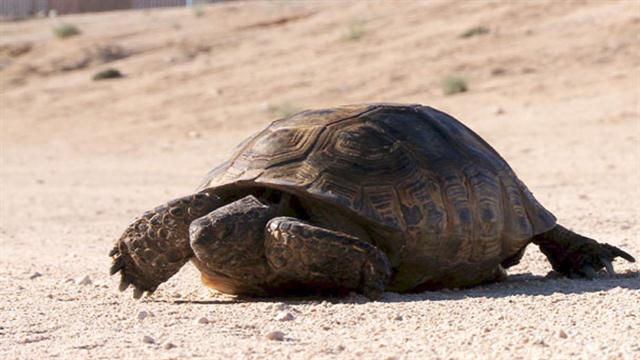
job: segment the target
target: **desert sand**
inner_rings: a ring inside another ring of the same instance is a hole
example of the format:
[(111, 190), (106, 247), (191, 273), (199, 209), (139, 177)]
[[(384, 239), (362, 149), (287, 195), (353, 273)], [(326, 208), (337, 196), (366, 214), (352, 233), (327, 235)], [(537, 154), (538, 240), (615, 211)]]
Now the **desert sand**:
[[(568, 228), (640, 255), (640, 7), (637, 1), (602, 1), (244, 2), (223, 3), (192, 10), (183, 8), (79, 15), (0, 23), (0, 359), (86, 358), (91, 359), (249, 358), (262, 359), (452, 359), (477, 358), (640, 359), (640, 276), (638, 263), (614, 262), (618, 275), (588, 281), (546, 277), (551, 266), (533, 244), (506, 282), (473, 288), (406, 295), (388, 293), (374, 303), (356, 295), (345, 298), (239, 299), (204, 288), (190, 263), (151, 297), (136, 301), (117, 290), (118, 278), (108, 276), (109, 249), (129, 223), (147, 209), (192, 192), (209, 169), (227, 155), (238, 142), (275, 119), (297, 110), (353, 103), (385, 101), (426, 104), (448, 112), (475, 130), (499, 151), (536, 196)], [(440, 81), (450, 73), (467, 78), (469, 91), (445, 96)], [(92, 82), (93, 73), (113, 67), (125, 74), (125, 78)], [(51, 28), (72, 23), (82, 34), (64, 39), (55, 38)]]

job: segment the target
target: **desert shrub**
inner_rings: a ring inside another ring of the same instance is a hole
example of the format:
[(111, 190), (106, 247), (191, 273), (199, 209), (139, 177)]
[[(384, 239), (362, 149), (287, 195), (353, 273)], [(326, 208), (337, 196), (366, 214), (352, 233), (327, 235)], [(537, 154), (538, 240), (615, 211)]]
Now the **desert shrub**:
[(449, 75), (442, 80), (442, 88), (445, 95), (450, 95), (458, 93), (465, 92), (468, 90), (468, 85), (466, 79), (460, 76), (454, 75)]
[(351, 41), (355, 41), (359, 40), (365, 36), (366, 32), (366, 30), (363, 23), (359, 21), (353, 21), (355, 22), (350, 23), (347, 28), (344, 37), (345, 40)]
[(57, 37), (62, 39), (78, 35), (81, 33), (79, 29), (75, 26), (70, 24), (61, 23), (53, 28), (54, 35)]
[(206, 14), (203, 6), (199, 4), (192, 6), (194, 16), (200, 18), (198, 17), (202, 17)]
[(461, 38), (469, 38), (475, 36), (483, 35), (489, 33), (490, 29), (484, 26), (477, 26), (467, 30), (460, 35)]
[(111, 68), (99, 72), (93, 75), (92, 79), (95, 81), (103, 80), (107, 79), (122, 78), (123, 74), (118, 70), (113, 68)]

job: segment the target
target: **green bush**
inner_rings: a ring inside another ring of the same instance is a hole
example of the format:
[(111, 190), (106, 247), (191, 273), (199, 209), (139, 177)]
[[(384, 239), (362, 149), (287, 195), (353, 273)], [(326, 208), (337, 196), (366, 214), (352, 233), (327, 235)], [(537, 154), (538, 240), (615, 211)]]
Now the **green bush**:
[(443, 79), (442, 84), (442, 88), (445, 95), (450, 95), (458, 93), (465, 92), (468, 90), (468, 85), (466, 79), (460, 76), (454, 75), (449, 75)]
[(469, 38), (475, 36), (483, 35), (489, 33), (490, 29), (484, 26), (477, 26), (467, 30), (460, 35), (461, 38)]
[(193, 9), (193, 13), (195, 17), (202, 17), (206, 14), (205, 10), (203, 6), (198, 4), (199, 5), (194, 5), (192, 9)]
[(63, 24), (65, 23), (57, 25), (53, 29), (54, 35), (59, 38), (66, 38), (74, 36), (81, 34), (80, 30), (75, 26), (70, 24)]
[(118, 70), (113, 68), (111, 68), (99, 72), (93, 75), (92, 79), (95, 81), (103, 80), (107, 79), (122, 78), (123, 74)]
[(344, 36), (345, 40), (351, 41), (355, 41), (359, 40), (365, 36), (366, 32), (366, 30), (362, 22), (356, 21), (358, 22), (352, 22), (347, 28), (346, 32)]

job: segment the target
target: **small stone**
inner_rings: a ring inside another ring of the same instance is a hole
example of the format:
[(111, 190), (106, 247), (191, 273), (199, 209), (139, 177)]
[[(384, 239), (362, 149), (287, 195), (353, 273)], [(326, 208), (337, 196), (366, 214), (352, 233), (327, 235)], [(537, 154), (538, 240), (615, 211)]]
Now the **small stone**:
[(199, 138), (201, 137), (201, 134), (199, 132), (195, 131), (191, 130), (193, 131), (189, 131), (187, 135), (188, 135), (189, 138), (194, 138), (192, 139)]
[(284, 310), (288, 308), (288, 305), (284, 303), (279, 302), (281, 303), (276, 303), (274, 307), (277, 310)]
[(283, 341), (284, 339), (285, 334), (283, 332), (279, 331), (272, 331), (267, 334), (266, 337), (268, 340), (279, 341)]
[(155, 339), (153, 337), (146, 335), (145, 335), (142, 340), (144, 343), (151, 344), (155, 344)]
[(284, 311), (280, 311), (282, 312), (277, 313), (275, 317), (275, 320), (280, 321), (290, 321), (295, 319), (295, 318), (291, 313)]
[(141, 310), (143, 311), (138, 312), (137, 316), (138, 320), (142, 321), (143, 320), (148, 317), (149, 313), (147, 311)]
[(166, 342), (168, 343), (165, 343), (163, 347), (164, 347), (165, 350), (169, 350), (173, 348), (176, 348), (177, 346), (171, 342)]
[(35, 273), (34, 271), (34, 273), (30, 275), (29, 279), (34, 279), (42, 276), (42, 274), (36, 271)]
[(403, 320), (403, 316), (398, 314), (398, 316), (397, 314), (394, 318), (395, 321), (401, 321)]
[(88, 285), (92, 284), (92, 281), (89, 275), (85, 275), (85, 276), (78, 278), (75, 281), (76, 285)]
[(501, 106), (500, 108), (499, 106), (494, 108), (494, 114), (497, 115), (501, 115), (505, 113), (505, 111)]
[(491, 70), (491, 74), (492, 76), (496, 76), (505, 75), (507, 72), (508, 71), (504, 68), (498, 67)]
[(205, 317), (200, 317), (197, 321), (197, 323), (202, 324), (208, 324), (211, 322)]
[(539, 338), (541, 339), (537, 339), (531, 344), (536, 345), (546, 347), (548, 346), (544, 340), (544, 339)]
[(559, 338), (565, 339), (569, 337), (568, 336), (563, 330), (560, 330), (558, 333)]

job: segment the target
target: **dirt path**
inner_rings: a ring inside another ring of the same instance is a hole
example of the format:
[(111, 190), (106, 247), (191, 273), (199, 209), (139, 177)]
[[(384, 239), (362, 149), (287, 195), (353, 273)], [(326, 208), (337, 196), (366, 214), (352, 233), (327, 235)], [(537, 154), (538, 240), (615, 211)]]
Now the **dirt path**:
[[(582, 233), (623, 248), (640, 258), (640, 6), (635, 1), (525, 2), (471, 2), (427, 1), (402, 3), (364, 2), (237, 2), (206, 7), (202, 16), (185, 9), (111, 13), (0, 23), (0, 359), (79, 358), (355, 358), (374, 359), (477, 358), (582, 358), (631, 359), (640, 357), (640, 278), (638, 264), (615, 263), (620, 276), (589, 281), (544, 278), (550, 266), (534, 246), (506, 283), (465, 290), (403, 295), (388, 293), (377, 303), (356, 296), (344, 299), (286, 299), (242, 301), (207, 290), (190, 264), (151, 297), (137, 302), (117, 292), (117, 279), (108, 278), (108, 249), (130, 221), (149, 208), (192, 191), (203, 175), (242, 139), (274, 119), (295, 110), (351, 103), (382, 101), (422, 103), (447, 111), (477, 131), (508, 160), (524, 182), (562, 223)], [(447, 73), (467, 77), (470, 91), (445, 97), (439, 84)], [(64, 40), (53, 38), (51, 28), (62, 22), (76, 25), (83, 34)], [(93, 83), (91, 75), (108, 67), (119, 68), (126, 78)], [(490, 32), (465, 38), (460, 34), (482, 25)], [(270, 331), (284, 332), (284, 342), (265, 338)], [(293, 320), (276, 319), (289, 312)]]

